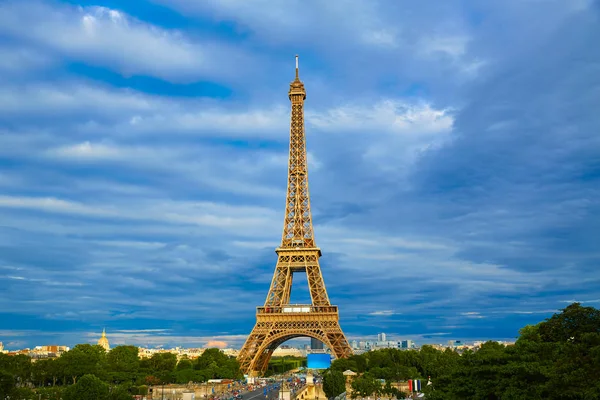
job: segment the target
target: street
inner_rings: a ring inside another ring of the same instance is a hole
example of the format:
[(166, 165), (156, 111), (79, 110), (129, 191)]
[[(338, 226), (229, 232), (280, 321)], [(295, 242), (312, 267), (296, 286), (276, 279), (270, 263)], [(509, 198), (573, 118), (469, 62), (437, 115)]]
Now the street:
[[(249, 392), (245, 392), (241, 394), (242, 400), (262, 400), (266, 399), (271, 400), (277, 399), (279, 390), (274, 387), (274, 385), (267, 385), (269, 386), (259, 388)], [(265, 397), (265, 388), (267, 390), (267, 394)], [(267, 389), (271, 388), (271, 390)]]

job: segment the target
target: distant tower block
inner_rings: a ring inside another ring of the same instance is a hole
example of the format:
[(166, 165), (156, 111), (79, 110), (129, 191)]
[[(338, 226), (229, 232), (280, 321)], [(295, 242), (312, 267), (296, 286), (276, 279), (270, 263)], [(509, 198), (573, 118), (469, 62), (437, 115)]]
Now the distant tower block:
[(324, 348), (324, 344), (320, 341), (318, 339), (312, 338), (311, 339), (311, 344), (310, 346), (311, 350), (323, 350)]
[(107, 353), (110, 349), (110, 347), (108, 339), (107, 340), (105, 329), (103, 329), (102, 335), (100, 339), (98, 340), (97, 345), (98, 345), (104, 348)]
[[(337, 306), (331, 305), (322, 276), (319, 261), (321, 250), (315, 245), (309, 195), (305, 129), (304, 124), (304, 102), (306, 95), (304, 84), (299, 80), (298, 59), (296, 55), (296, 75), (290, 86), (288, 94), (291, 104), (290, 138), (286, 203), (282, 239), (281, 244), (276, 250), (278, 258), (271, 284), (264, 306), (257, 308), (255, 325), (238, 356), (242, 371), (251, 376), (256, 376), (265, 372), (270, 358), (277, 347), (288, 340), (298, 337), (309, 337), (328, 347), (336, 358), (344, 358), (351, 355), (352, 351), (340, 326)], [(294, 273), (306, 273), (311, 299), (311, 304), (302, 305), (290, 304), (290, 298)]]

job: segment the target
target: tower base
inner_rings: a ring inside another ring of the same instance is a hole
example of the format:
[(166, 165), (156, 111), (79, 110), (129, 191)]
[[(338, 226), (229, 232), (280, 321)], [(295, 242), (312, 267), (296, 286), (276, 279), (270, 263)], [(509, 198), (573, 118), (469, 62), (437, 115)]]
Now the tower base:
[(299, 337), (308, 337), (320, 340), (328, 347), (336, 358), (344, 358), (352, 355), (352, 351), (340, 327), (337, 306), (290, 305), (283, 307), (257, 307), (257, 322), (238, 355), (241, 370), (250, 376), (258, 376), (264, 374), (274, 350), (283, 343), (291, 339)]

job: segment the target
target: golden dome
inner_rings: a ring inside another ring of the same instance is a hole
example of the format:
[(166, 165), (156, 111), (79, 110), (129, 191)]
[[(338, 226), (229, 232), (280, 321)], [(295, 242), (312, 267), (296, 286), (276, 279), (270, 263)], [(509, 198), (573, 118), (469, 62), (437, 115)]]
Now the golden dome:
[(98, 340), (97, 345), (101, 346), (102, 347), (108, 352), (110, 349), (109, 342), (106, 336), (105, 329), (103, 329), (102, 335), (100, 339)]

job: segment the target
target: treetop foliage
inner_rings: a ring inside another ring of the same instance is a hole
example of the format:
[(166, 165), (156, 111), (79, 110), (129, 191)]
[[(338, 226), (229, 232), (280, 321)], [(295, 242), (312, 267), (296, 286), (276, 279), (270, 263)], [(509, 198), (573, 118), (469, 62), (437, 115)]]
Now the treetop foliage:
[[(349, 369), (360, 374), (352, 383), (352, 389), (355, 395), (365, 397), (379, 393), (391, 393), (388, 382), (421, 379), (427, 399), (438, 400), (480, 399), (485, 400), (507, 400), (600, 399), (600, 311), (592, 307), (584, 307), (578, 303), (573, 303), (553, 316), (535, 325), (526, 326), (520, 330), (520, 334), (514, 346), (505, 346), (493, 341), (486, 342), (477, 352), (468, 350), (461, 354), (449, 349), (441, 351), (425, 345), (419, 350), (402, 351), (395, 349), (385, 349), (352, 356), (347, 359), (341, 359), (333, 361), (330, 371), (342, 372)], [(426, 385), (429, 376), (432, 382), (431, 386)], [(381, 384), (380, 379), (386, 380), (386, 385)]]
[[(236, 359), (227, 356), (218, 349), (207, 349), (201, 356), (194, 360), (183, 358), (178, 362), (176, 355), (169, 353), (157, 353), (146, 359), (140, 359), (137, 346), (116, 346), (107, 353), (101, 346), (86, 344), (78, 344), (59, 358), (53, 359), (42, 359), (34, 362), (26, 355), (9, 356), (0, 353), (0, 399), (10, 396), (26, 399), (40, 397), (33, 393), (32, 388), (44, 398), (58, 398), (83, 400), (88, 399), (112, 400), (131, 399), (132, 394), (146, 394), (146, 385), (154, 385), (174, 383), (204, 382), (210, 379), (228, 378), (239, 379), (243, 377)], [(91, 393), (90, 397), (85, 397), (84, 393)]]

